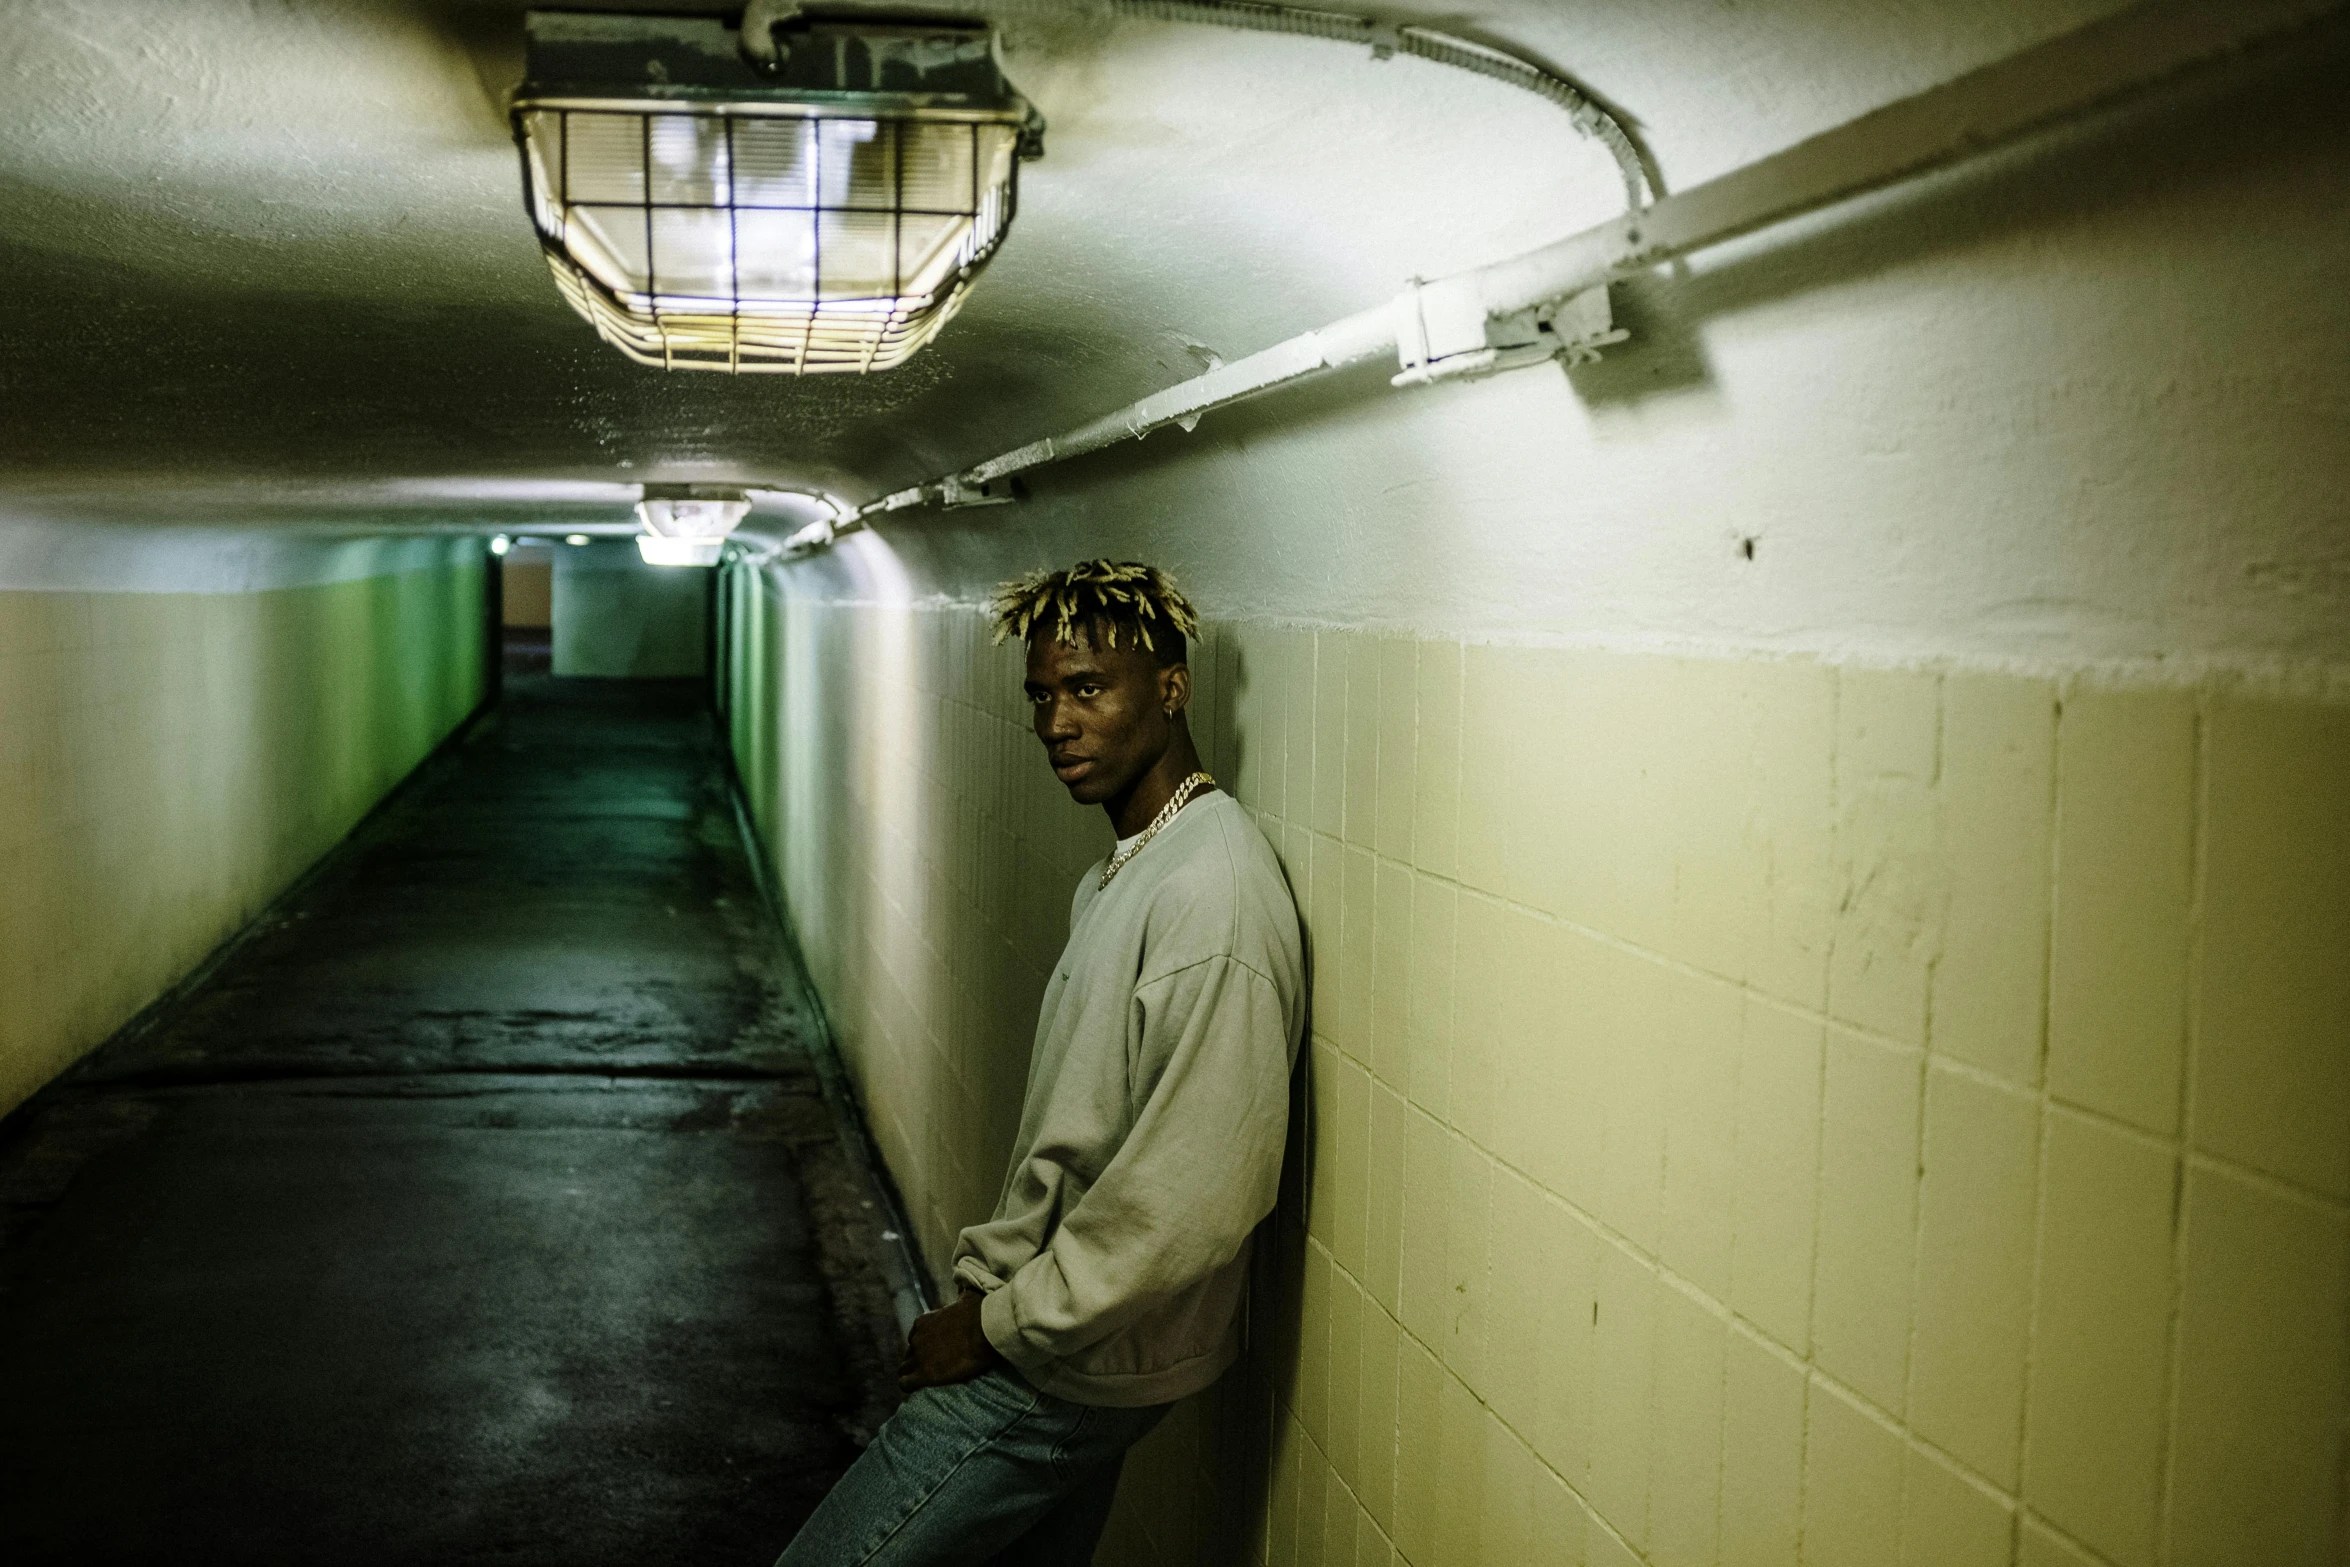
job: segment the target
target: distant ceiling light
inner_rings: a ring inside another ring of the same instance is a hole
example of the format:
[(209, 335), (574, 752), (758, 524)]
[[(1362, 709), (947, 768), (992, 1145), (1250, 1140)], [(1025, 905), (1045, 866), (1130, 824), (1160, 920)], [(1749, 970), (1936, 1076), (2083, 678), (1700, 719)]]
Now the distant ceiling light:
[(685, 484), (646, 484), (636, 509), (647, 531), (637, 542), (641, 556), (647, 564), (671, 566), (716, 566), (725, 542), (751, 507), (745, 492), (731, 487)]
[(588, 535), (575, 533), (565, 536), (565, 544), (572, 546), (584, 546), (591, 542)]
[(661, 367), (799, 373), (872, 371), (898, 366), (937, 335), (1003, 237), (1015, 212), (1017, 159), (1041, 154), (1042, 118), (1004, 81), (986, 23), (764, 16), (787, 7), (753, 7), (756, 60), (719, 18), (548, 11), (527, 13), (528, 77), (512, 104), (530, 212), (559, 288), (601, 335), (638, 362)]
[(636, 541), (642, 560), (648, 565), (666, 567), (714, 567), (719, 564), (726, 541), (722, 538), (670, 538), (648, 534), (639, 536)]
[(751, 507), (743, 490), (730, 487), (688, 484), (646, 484), (636, 509), (640, 519), (651, 534), (667, 537), (722, 538), (733, 531)]
[(511, 542), (507, 536), (500, 534), (492, 538), (489, 544), (490, 551), (493, 555), (502, 557), (508, 553)]

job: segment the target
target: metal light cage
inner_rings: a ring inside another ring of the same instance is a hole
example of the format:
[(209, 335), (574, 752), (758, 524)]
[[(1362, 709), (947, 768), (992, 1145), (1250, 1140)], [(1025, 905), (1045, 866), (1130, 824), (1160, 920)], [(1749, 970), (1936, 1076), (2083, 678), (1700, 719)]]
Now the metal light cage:
[[(533, 52), (549, 17), (575, 32), (634, 23), (700, 44), (703, 81), (678, 84), (674, 50), (646, 87), (526, 87), (513, 106), (531, 215), (559, 289), (604, 338), (637, 362), (661, 368), (783, 373), (870, 372), (898, 366), (939, 334), (1006, 233), (1015, 209), (1017, 161), (1038, 132), (1033, 112), (995, 76), (996, 93), (857, 91), (832, 80), (817, 88), (730, 78), (748, 71), (732, 48), (716, 70), (704, 22), (533, 13)], [(877, 79), (893, 56), (877, 47), (869, 74)]]

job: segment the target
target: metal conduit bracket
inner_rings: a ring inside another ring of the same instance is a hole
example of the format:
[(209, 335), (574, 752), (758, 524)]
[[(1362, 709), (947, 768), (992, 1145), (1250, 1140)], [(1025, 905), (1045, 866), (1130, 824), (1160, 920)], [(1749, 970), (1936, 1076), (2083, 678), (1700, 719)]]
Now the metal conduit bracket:
[(961, 475), (949, 475), (940, 482), (942, 507), (952, 509), (1009, 504), (1023, 497), (1023, 488), (1015, 477), (972, 482)]
[[(1582, 363), (1629, 335), (1611, 324), (1606, 283), (1985, 153), (2134, 98), (2257, 49), (2271, 50), (2311, 30), (2339, 27), (2350, 10), (2347, 0), (2141, 0), (2113, 15), (1878, 109), (1686, 191), (1546, 246), (1430, 284), (1414, 282), (1401, 296), (1309, 331), (964, 470), (963, 478), (990, 481), (1094, 451), (1313, 375), (1398, 353), (1400, 387), (1559, 357)], [(931, 480), (866, 503), (841, 519), (837, 535), (868, 526), (872, 517), (939, 498), (942, 482)], [(1231, 15), (1288, 19), (1312, 14), (1266, 6), (1231, 6)], [(1125, 0), (1139, 14), (1178, 12), (1227, 8)]]
[(1614, 326), (1608, 286), (1602, 285), (1575, 293), (1541, 310), (1541, 325), (1559, 341), (1558, 353), (1568, 366), (1598, 363), (1601, 348), (1629, 340), (1628, 330)]
[(1607, 288), (1601, 284), (1547, 304), (1498, 315), (1489, 313), (1479, 293), (1456, 279), (1431, 285), (1414, 278), (1394, 302), (1394, 326), (1400, 370), (1390, 381), (1397, 388), (1429, 384), (1437, 380), (1481, 376), (1561, 359), (1570, 365), (1596, 362), (1601, 347), (1626, 340), (1628, 332), (1614, 327)]

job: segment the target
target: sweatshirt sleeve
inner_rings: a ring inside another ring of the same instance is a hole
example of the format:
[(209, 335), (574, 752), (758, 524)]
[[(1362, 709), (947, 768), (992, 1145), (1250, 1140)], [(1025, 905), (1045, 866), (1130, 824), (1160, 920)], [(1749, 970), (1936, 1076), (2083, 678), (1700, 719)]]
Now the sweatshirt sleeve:
[(1151, 1304), (1199, 1282), (1232, 1259), (1275, 1201), (1288, 1119), (1289, 1027), (1281, 997), (1271, 980), (1230, 956), (1213, 956), (1139, 988), (1137, 1082), (1149, 1092), (1122, 1147), (1062, 1221), (1047, 1245), (986, 1298), (981, 1321), (989, 1340), (1013, 1365), (1036, 1375), (1115, 1332)]

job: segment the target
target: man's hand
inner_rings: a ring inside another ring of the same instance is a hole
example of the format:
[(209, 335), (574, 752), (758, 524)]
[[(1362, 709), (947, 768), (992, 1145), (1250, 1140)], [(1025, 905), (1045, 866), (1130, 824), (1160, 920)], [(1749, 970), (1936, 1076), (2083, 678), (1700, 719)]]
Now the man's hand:
[(985, 1336), (981, 1323), (982, 1293), (966, 1290), (954, 1303), (920, 1316), (911, 1328), (898, 1379), (902, 1391), (910, 1393), (920, 1388), (968, 1382), (1003, 1362), (1003, 1358)]

